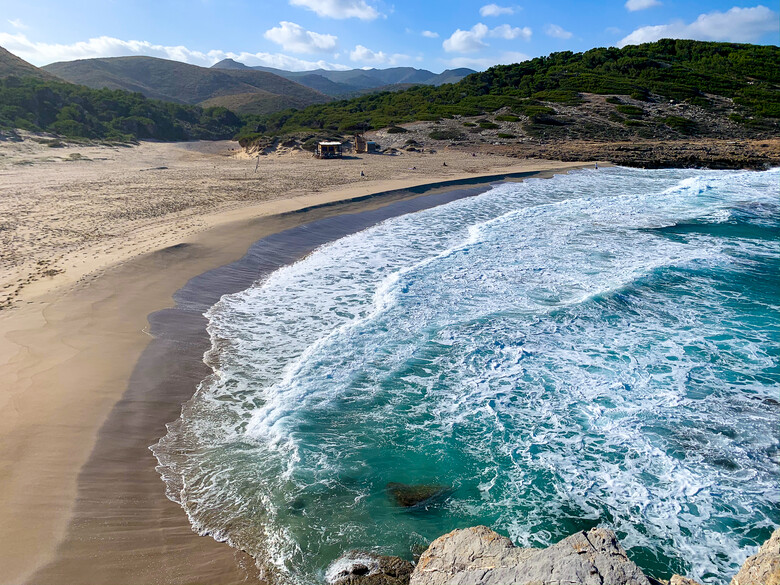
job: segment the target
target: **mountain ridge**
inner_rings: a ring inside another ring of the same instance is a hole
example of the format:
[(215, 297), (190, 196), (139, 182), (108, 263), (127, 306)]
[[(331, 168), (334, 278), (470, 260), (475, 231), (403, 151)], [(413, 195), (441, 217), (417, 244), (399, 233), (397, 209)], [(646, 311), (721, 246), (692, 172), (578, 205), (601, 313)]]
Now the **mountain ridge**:
[(438, 86), (447, 83), (454, 83), (477, 71), (466, 68), (449, 69), (437, 74), (428, 70), (409, 67), (394, 67), (383, 69), (366, 69), (332, 70), (318, 69), (302, 71), (291, 71), (264, 66), (250, 66), (228, 58), (212, 65), (212, 69), (241, 71), (248, 70), (263, 71), (281, 76), (322, 92), (333, 97), (344, 97), (363, 94), (368, 90), (382, 91), (385, 87), (413, 84)]
[(252, 113), (268, 113), (280, 109), (305, 107), (309, 105), (328, 102), (331, 98), (323, 93), (272, 73), (252, 70), (231, 70), (206, 68), (171, 60), (142, 56), (129, 56), (78, 60), (54, 63), (43, 67), (43, 71), (70, 82), (97, 89), (105, 88), (139, 92), (149, 98), (184, 104), (194, 105), (218, 98), (239, 94), (246, 95), (257, 93), (256, 99), (249, 105)]

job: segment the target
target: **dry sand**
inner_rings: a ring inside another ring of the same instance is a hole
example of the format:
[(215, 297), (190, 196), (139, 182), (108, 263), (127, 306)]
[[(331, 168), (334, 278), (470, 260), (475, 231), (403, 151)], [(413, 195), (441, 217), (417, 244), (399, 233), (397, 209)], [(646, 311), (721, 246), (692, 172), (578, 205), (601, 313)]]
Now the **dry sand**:
[[(154, 476), (151, 455), (137, 466), (139, 493), (115, 495), (139, 503), (136, 518), (113, 518), (111, 543), (81, 542), (79, 547), (61, 545), (73, 529), (73, 515), (91, 475), (84, 467), (94, 449), (101, 428), (124, 393), (135, 364), (151, 338), (146, 332), (148, 314), (172, 305), (172, 295), (193, 276), (240, 258), (253, 240), (339, 209), (315, 210), (309, 214), (279, 215), (286, 212), (388, 190), (452, 179), (529, 171), (563, 171), (577, 164), (471, 155), (463, 152), (407, 153), (397, 156), (370, 155), (324, 162), (302, 153), (273, 154), (256, 160), (239, 152), (235, 143), (142, 144), (137, 147), (83, 146), (52, 148), (28, 139), (20, 143), (0, 142), (0, 327), (0, 577), (3, 583), (44, 582), (121, 582), (126, 583), (237, 582), (247, 578), (246, 559), (228, 547), (193, 535), (181, 510), (163, 497), (163, 484)], [(381, 204), (381, 199), (362, 202), (357, 207)]]

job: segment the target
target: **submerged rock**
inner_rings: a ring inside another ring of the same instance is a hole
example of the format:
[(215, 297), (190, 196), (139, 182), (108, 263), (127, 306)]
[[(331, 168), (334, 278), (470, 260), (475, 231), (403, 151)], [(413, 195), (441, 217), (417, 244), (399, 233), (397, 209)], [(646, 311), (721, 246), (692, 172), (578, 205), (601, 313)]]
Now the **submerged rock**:
[(595, 528), (587, 532), (579, 532), (545, 549), (518, 548), (508, 539), (483, 526), (457, 530), (436, 539), (421, 557), (410, 579), (410, 585), (531, 585), (571, 583), (600, 585), (606, 583), (613, 585), (651, 585), (650, 581), (634, 563), (630, 561), (611, 530)]
[(748, 558), (732, 581), (730, 585), (780, 585), (780, 529), (776, 529), (771, 536), (760, 548), (757, 554)]
[(445, 496), (450, 491), (450, 487), (434, 484), (405, 484), (393, 482), (389, 482), (386, 486), (388, 493), (397, 504), (402, 507), (413, 507), (432, 499)]
[(333, 585), (407, 585), (414, 566), (410, 562), (395, 556), (384, 556), (369, 552), (357, 551), (349, 551), (331, 564), (326, 573), (326, 580)]

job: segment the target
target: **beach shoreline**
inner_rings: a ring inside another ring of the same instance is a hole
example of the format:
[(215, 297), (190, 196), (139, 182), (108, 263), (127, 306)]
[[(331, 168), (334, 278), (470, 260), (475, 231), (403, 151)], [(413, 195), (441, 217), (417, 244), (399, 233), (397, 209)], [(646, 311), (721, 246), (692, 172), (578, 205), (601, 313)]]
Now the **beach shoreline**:
[[(146, 398), (127, 398), (128, 382), (137, 375), (156, 376), (155, 368), (168, 366), (200, 375), (202, 347), (189, 348), (194, 361), (160, 364), (139, 375), (138, 364), (151, 339), (146, 317), (173, 305), (173, 295), (195, 276), (239, 260), (254, 241), (310, 221), (382, 207), (392, 202), (414, 199), (422, 193), (408, 190), (428, 183), (435, 192), (449, 189), (442, 182), (480, 179), (487, 182), (516, 173), (549, 174), (579, 168), (583, 164), (508, 160), (500, 169), (435, 176), (430, 173), (390, 180), (356, 182), (337, 188), (235, 206), (196, 216), (198, 223), (175, 232), (176, 215), (154, 227), (148, 238), (132, 241), (119, 250), (93, 250), (88, 266), (29, 284), (11, 310), (0, 311), (0, 373), (6, 381), (0, 399), (5, 424), (0, 435), (2, 522), (5, 528), (0, 557), (9, 583), (36, 582), (155, 582), (241, 582), (254, 573), (251, 561), (225, 545), (194, 535), (180, 507), (167, 499), (150, 452), (142, 463), (121, 458), (127, 442), (148, 447), (164, 434), (159, 421), (147, 421), (148, 411), (133, 406), (155, 403), (162, 409), (178, 409), (195, 392), (192, 386), (178, 393), (157, 386)], [(129, 493), (107, 493), (106, 476), (123, 479), (137, 489)], [(107, 507), (87, 518), (77, 512), (92, 509), (90, 497), (102, 498)], [(131, 431), (110, 417), (123, 401)], [(90, 522), (105, 527), (100, 536), (89, 531)], [(98, 443), (116, 450), (99, 454)], [(137, 516), (127, 515), (124, 505), (136, 508)], [(94, 469), (103, 470), (100, 482), (95, 478)], [(113, 509), (113, 517), (99, 515)]]

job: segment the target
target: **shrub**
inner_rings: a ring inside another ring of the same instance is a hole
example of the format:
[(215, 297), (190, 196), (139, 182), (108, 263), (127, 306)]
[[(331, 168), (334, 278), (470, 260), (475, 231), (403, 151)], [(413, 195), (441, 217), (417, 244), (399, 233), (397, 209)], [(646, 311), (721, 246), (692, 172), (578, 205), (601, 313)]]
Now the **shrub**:
[(407, 133), (408, 131), (407, 129), (399, 126), (392, 126), (387, 129), (387, 134)]
[(489, 121), (480, 121), (479, 123), (479, 127), (483, 129), (496, 129), (500, 128), (500, 125), (494, 123)]
[(509, 139), (517, 137), (513, 134), (509, 133), (498, 133), (498, 137), (504, 139)]
[(697, 132), (698, 125), (695, 121), (679, 116), (668, 116), (661, 120), (665, 125), (683, 134), (689, 135)]
[(619, 112), (625, 115), (634, 118), (641, 117), (645, 114), (643, 108), (637, 106), (629, 105), (617, 105), (615, 109)]
[(446, 129), (442, 130), (434, 130), (430, 132), (429, 137), (435, 140), (449, 140), (454, 141), (463, 140), (464, 138), (463, 134), (459, 131), (454, 129)]
[(516, 116), (512, 115), (498, 115), (495, 119), (499, 121), (510, 122), (519, 122), (520, 120), (521, 119)]
[(609, 96), (604, 100), (608, 103), (613, 104), (621, 104), (623, 103), (621, 99), (615, 96)]

